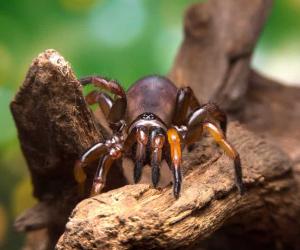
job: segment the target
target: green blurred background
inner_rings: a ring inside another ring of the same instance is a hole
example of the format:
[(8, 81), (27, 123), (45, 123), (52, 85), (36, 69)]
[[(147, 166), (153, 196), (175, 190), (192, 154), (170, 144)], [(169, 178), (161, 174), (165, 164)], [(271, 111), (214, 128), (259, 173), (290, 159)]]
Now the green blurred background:
[[(13, 232), (12, 225), (14, 219), (20, 212), (29, 207), (35, 202), (31, 195), (31, 185), (25, 162), (19, 147), (16, 131), (9, 109), (9, 103), (20, 85), (33, 58), (46, 49), (55, 48), (70, 62), (78, 77), (96, 73), (117, 79), (127, 88), (130, 84), (141, 76), (154, 73), (159, 74), (166, 74), (170, 68), (175, 55), (182, 39), (182, 20), (185, 8), (196, 0), (72, 0), (12, 0), (8, 1), (0, 0), (0, 7), (0, 249), (20, 249), (23, 237)], [(253, 60), (253, 66), (268, 75), (291, 84), (300, 83), (300, 0), (275, 1), (273, 10), (255, 52)]]

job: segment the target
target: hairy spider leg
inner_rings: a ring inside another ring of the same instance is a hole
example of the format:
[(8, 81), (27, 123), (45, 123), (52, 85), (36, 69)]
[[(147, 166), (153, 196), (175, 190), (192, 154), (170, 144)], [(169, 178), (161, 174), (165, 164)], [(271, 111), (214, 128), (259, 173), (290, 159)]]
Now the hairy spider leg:
[(156, 187), (159, 181), (160, 177), (160, 169), (162, 158), (162, 150), (165, 143), (165, 136), (162, 128), (154, 128), (151, 132), (150, 136), (151, 140), (151, 160), (152, 178), (152, 182), (154, 187)]
[(109, 125), (114, 132), (119, 131), (122, 127), (124, 123), (124, 117), (126, 112), (127, 104), (127, 100), (125, 91), (122, 87), (117, 81), (113, 80), (108, 80), (100, 76), (87, 76), (79, 80), (83, 86), (91, 83), (95, 86), (106, 90), (111, 92), (115, 97), (111, 106), (110, 107), (109, 102), (108, 95), (104, 95), (98, 100), (103, 102), (102, 107), (101, 105), (102, 110), (109, 107), (109, 112), (106, 112)]
[(176, 129), (174, 128), (170, 128), (167, 132), (167, 136), (170, 147), (170, 151), (172, 167), (173, 176), (174, 180), (173, 187), (173, 191), (175, 198), (178, 198), (180, 193), (182, 179), (181, 166), (181, 148), (180, 137)]
[(204, 130), (209, 132), (210, 134), (230, 158), (233, 159), (234, 163), (235, 177), (235, 181), (236, 187), (237, 187), (240, 194), (243, 194), (245, 190), (242, 179), (242, 170), (241, 166), (240, 157), (238, 153), (232, 145), (226, 140), (224, 135), (220, 129), (215, 125), (214, 124), (209, 122), (205, 122), (203, 125)]
[(79, 192), (82, 196), (84, 193), (84, 186), (86, 179), (86, 175), (83, 168), (88, 165), (95, 161), (100, 157), (108, 152), (108, 148), (105, 144), (101, 142), (94, 145), (90, 148), (82, 155), (80, 159), (75, 162), (74, 171), (74, 177), (77, 183), (78, 183)]
[(134, 176), (134, 182), (137, 183), (139, 182), (141, 178), (142, 170), (144, 166), (146, 158), (146, 150), (149, 137), (149, 133), (148, 128), (144, 127), (145, 126), (141, 126), (136, 128), (136, 133), (135, 133), (137, 145), (136, 148), (135, 157)]

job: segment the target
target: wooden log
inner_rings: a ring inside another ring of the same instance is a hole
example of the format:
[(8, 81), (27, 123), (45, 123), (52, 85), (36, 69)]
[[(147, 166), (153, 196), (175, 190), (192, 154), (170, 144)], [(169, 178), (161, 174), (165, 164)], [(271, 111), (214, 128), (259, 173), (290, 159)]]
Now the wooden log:
[[(69, 63), (57, 52), (53, 50), (47, 50), (35, 59), (29, 69), (24, 82), (11, 104), (11, 109), (17, 128), (21, 147), (29, 168), (34, 190), (34, 196), (40, 201), (37, 205), (22, 214), (15, 222), (16, 231), (29, 231), (41, 229), (46, 229), (47, 242), (49, 242), (47, 249), (52, 249), (63, 230), (68, 217), (74, 207), (82, 198), (78, 194), (77, 186), (73, 176), (73, 168), (75, 160), (89, 147), (95, 143), (103, 140), (100, 129), (97, 125), (89, 108), (84, 99), (81, 86), (71, 69)], [(95, 166), (91, 168), (91, 173), (88, 177), (88, 186), (92, 179)], [(110, 180), (108, 188), (114, 188), (114, 183)], [(119, 175), (116, 171), (111, 174)]]
[[(225, 155), (215, 152), (216, 157), (210, 158), (210, 160), (200, 164), (193, 160), (205, 158), (205, 149), (209, 143), (200, 144), (198, 148), (191, 153), (185, 156), (185, 168), (189, 169), (185, 177), (181, 197), (177, 200), (173, 198), (171, 186), (159, 191), (147, 185), (129, 185), (83, 201), (74, 210), (66, 226), (65, 232), (58, 242), (56, 249), (180, 249), (193, 246), (211, 235), (226, 223), (230, 223), (254, 230), (258, 233), (267, 234), (268, 242), (276, 240), (282, 244), (292, 243), (290, 240), (295, 233), (300, 235), (300, 220), (290, 221), (291, 214), (296, 219), (300, 211), (300, 195), (291, 171), (291, 165), (288, 158), (282, 151), (244, 129), (237, 123), (230, 123), (228, 138), (240, 152), (247, 191), (243, 197), (239, 195), (234, 185), (233, 164)], [(261, 221), (247, 226), (246, 222), (257, 220), (261, 218)]]

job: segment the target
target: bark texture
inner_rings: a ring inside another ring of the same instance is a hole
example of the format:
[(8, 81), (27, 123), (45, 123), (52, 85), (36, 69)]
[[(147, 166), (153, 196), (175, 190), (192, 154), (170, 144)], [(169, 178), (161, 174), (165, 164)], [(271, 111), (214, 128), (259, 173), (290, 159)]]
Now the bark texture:
[[(300, 197), (295, 195), (295, 181), (291, 172), (291, 165), (288, 158), (282, 151), (244, 129), (237, 122), (229, 125), (229, 139), (241, 154), (244, 174), (244, 179), (247, 186), (247, 194), (241, 197), (236, 191), (233, 180), (233, 168), (232, 163), (227, 157), (215, 150), (204, 149), (211, 146), (211, 141), (202, 142), (191, 154), (185, 155), (185, 167), (188, 171), (185, 176), (181, 197), (176, 201), (173, 196), (171, 188), (157, 190), (147, 185), (129, 185), (83, 201), (75, 208), (66, 226), (65, 232), (57, 245), (57, 249), (183, 249), (183, 247), (191, 247), (211, 234), (225, 224), (235, 223), (246, 227), (245, 221), (253, 223), (246, 229), (253, 228), (268, 235), (269, 240), (275, 240), (290, 244), (289, 240), (294, 233), (300, 234), (300, 221), (289, 221), (289, 216), (296, 216), (300, 210)], [(264, 218), (260, 224), (254, 222), (259, 218)], [(283, 230), (289, 229), (290, 234)], [(211, 160), (201, 160), (207, 158)]]
[[(24, 82), (11, 104), (11, 108), (18, 131), (21, 147), (29, 168), (34, 190), (33, 195), (40, 201), (37, 205), (22, 214), (15, 222), (16, 231), (28, 231), (37, 230), (37, 235), (45, 234), (43, 245), (48, 249), (53, 249), (58, 238), (63, 231), (67, 219), (75, 205), (83, 198), (79, 196), (73, 173), (74, 161), (89, 147), (103, 139), (101, 132), (89, 108), (84, 99), (81, 86), (71, 69), (69, 64), (60, 54), (53, 50), (47, 50), (36, 58), (31, 65)], [(114, 183), (110, 180), (108, 188), (114, 188)], [(88, 186), (92, 179), (92, 172), (88, 180)], [(120, 174), (115, 171), (114, 175)]]
[[(96, 142), (103, 140), (104, 133), (102, 128), (84, 101), (81, 88), (68, 63), (55, 50), (48, 50), (41, 54), (33, 62), (22, 86), (11, 105), (12, 112), (16, 122), (22, 149), (26, 158), (34, 187), (34, 194), (40, 202), (18, 218), (15, 225), (18, 230), (27, 232), (27, 249), (62, 249), (291, 249), (299, 249), (300, 242), (300, 133), (297, 129), (300, 123), (300, 88), (287, 87), (261, 76), (249, 67), (252, 52), (271, 5), (271, 0), (210, 0), (188, 8), (185, 19), (185, 37), (169, 76), (178, 86), (191, 85), (200, 101), (214, 100), (227, 109), (231, 120), (238, 120), (229, 124), (228, 138), (240, 153), (247, 192), (243, 197), (238, 194), (234, 185), (232, 163), (219, 149), (210, 138), (204, 137), (192, 152), (184, 154), (184, 180), (181, 197), (177, 200), (173, 199), (171, 185), (158, 190), (144, 184), (124, 186), (124, 178), (117, 165), (113, 167), (108, 180), (110, 191), (83, 201), (76, 206), (84, 197), (79, 197), (72, 173), (74, 162), (84, 150)], [(95, 165), (88, 174), (87, 190), (91, 183)]]

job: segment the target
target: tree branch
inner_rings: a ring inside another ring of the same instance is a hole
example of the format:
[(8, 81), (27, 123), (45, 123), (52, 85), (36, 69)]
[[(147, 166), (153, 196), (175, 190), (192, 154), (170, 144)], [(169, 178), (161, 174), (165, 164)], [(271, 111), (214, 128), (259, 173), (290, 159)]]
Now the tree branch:
[(250, 66), (250, 61), (253, 50), (272, 4), (272, 0), (258, 0), (254, 1), (240, 0), (227, 0), (223, 1), (215, 0), (210, 0), (203, 3), (193, 5), (187, 10), (184, 23), (184, 40), (178, 53), (172, 69), (170, 73), (170, 77), (178, 86), (187, 85), (192, 87), (196, 94), (199, 100), (203, 103), (213, 100), (228, 110), (237, 109), (243, 104), (243, 100), (248, 88), (248, 81)]
[[(11, 104), (11, 109), (18, 131), (21, 148), (27, 162), (31, 176), (34, 190), (34, 195), (40, 202), (20, 216), (16, 221), (15, 226), (18, 231), (29, 231), (46, 228), (49, 245), (46, 249), (52, 249), (63, 230), (68, 217), (74, 207), (82, 198), (78, 194), (77, 187), (73, 175), (73, 168), (75, 160), (89, 147), (102, 140), (100, 130), (82, 95), (82, 88), (71, 69), (68, 62), (54, 50), (47, 50), (35, 59), (30, 67), (25, 80), (17, 95)], [(110, 182), (109, 190), (121, 184)], [(89, 174), (88, 183), (92, 182), (92, 174)], [(111, 174), (119, 175), (116, 171)]]
[[(259, 217), (264, 219), (266, 232), (260, 228), (262, 224), (256, 224), (256, 229), (268, 234), (270, 238), (284, 241), (295, 232), (300, 233), (299, 220), (289, 224), (289, 231), (282, 232), (282, 229), (292, 213), (300, 211), (299, 203), (300, 197), (294, 197), (295, 181), (292, 176), (290, 163), (286, 155), (276, 148), (234, 123), (229, 126), (229, 139), (241, 154), (245, 181), (247, 188), (247, 194), (241, 197), (234, 188), (232, 162), (224, 155), (211, 161), (199, 165), (193, 161), (205, 156), (205, 148), (208, 144), (203, 144), (190, 155), (186, 155), (185, 166), (192, 170), (184, 179), (184, 184), (181, 196), (177, 201), (173, 198), (171, 186), (162, 190), (157, 190), (147, 185), (129, 185), (86, 200), (81, 203), (75, 208), (66, 226), (66, 230), (57, 245), (57, 249), (176, 249), (190, 246), (201, 240), (205, 239), (227, 222), (234, 218), (240, 220), (233, 223), (244, 225), (244, 219), (250, 220)], [(282, 205), (286, 214), (280, 214), (276, 207), (284, 199), (290, 203)], [(275, 205), (275, 210), (269, 207)]]

